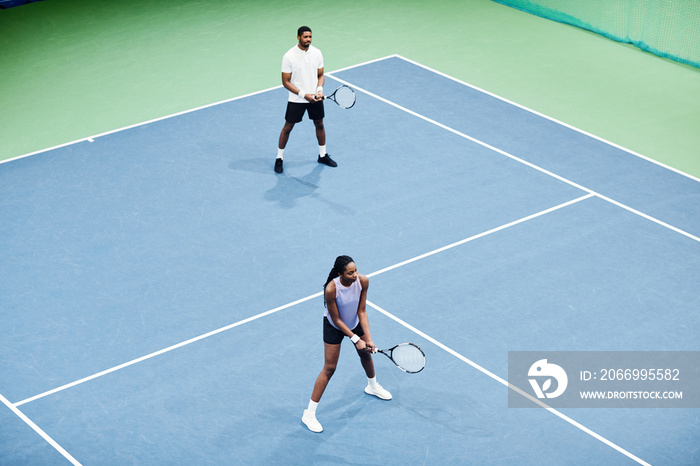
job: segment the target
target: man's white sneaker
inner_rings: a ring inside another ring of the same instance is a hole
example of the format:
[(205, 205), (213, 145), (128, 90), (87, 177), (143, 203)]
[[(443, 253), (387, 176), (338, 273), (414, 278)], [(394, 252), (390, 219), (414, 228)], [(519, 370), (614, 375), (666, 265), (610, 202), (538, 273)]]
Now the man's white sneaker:
[(391, 400), (393, 395), (389, 392), (380, 385), (378, 384), (372, 386), (368, 384), (365, 389), (365, 393), (376, 396), (381, 399), (386, 400)]
[(308, 410), (304, 410), (302, 418), (302, 422), (312, 431), (318, 433), (322, 432), (323, 429), (321, 425), (318, 421), (313, 413), (309, 413)]

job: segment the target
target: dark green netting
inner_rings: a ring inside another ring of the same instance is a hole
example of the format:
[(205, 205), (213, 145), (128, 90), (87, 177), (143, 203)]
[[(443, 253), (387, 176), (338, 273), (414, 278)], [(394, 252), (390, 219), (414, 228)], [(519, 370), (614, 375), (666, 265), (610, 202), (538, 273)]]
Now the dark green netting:
[(700, 67), (700, 0), (493, 0), (499, 3), (509, 6), (549, 19), (583, 28), (597, 33), (618, 41), (633, 44), (643, 50), (684, 63)]

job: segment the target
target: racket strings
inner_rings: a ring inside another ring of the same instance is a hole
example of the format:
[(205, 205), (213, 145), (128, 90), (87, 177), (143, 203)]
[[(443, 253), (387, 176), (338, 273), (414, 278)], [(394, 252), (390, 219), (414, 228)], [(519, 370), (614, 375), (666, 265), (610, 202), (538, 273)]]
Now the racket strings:
[(349, 108), (354, 104), (355, 100), (355, 94), (353, 90), (348, 87), (344, 86), (336, 90), (334, 94), (334, 98), (337, 103), (342, 107)]
[(408, 372), (419, 372), (425, 365), (425, 357), (422, 351), (417, 347), (410, 345), (398, 345), (392, 352), (392, 358), (396, 364)]

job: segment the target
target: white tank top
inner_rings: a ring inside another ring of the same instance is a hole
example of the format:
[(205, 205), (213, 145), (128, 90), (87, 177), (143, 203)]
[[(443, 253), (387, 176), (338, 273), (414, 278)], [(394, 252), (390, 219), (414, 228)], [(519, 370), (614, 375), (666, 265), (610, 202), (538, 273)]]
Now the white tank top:
[[(352, 330), (359, 324), (359, 318), (357, 313), (362, 287), (359, 277), (348, 287), (344, 286), (340, 281), (340, 277), (336, 277), (334, 280), (336, 288), (336, 303), (339, 313), (340, 319)], [(327, 308), (324, 313), (333, 327), (337, 328), (329, 315)]]

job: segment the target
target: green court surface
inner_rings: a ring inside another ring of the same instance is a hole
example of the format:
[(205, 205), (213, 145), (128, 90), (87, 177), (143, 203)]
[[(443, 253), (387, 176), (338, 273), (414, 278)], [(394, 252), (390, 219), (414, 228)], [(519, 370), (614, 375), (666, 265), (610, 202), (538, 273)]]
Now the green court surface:
[[(700, 69), (664, 59), (577, 28), (543, 19), (487, 0), (418, 1), (406, 0), (335, 2), (312, 0), (301, 5), (279, 1), (188, 0), (148, 1), (49, 0), (0, 11), (0, 132), (0, 160), (17, 157), (122, 127), (280, 85), (280, 57), (296, 40), (296, 28), (304, 23), (314, 29), (314, 42), (325, 54), (327, 72), (393, 54), (399, 54), (696, 177), (700, 176)], [(277, 141), (260, 141), (274, 156)], [(425, 98), (430, 100), (430, 89), (425, 89)], [(401, 75), (386, 78), (401, 81)]]

